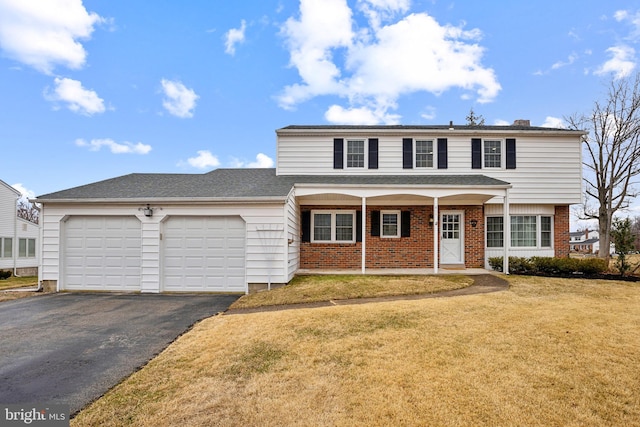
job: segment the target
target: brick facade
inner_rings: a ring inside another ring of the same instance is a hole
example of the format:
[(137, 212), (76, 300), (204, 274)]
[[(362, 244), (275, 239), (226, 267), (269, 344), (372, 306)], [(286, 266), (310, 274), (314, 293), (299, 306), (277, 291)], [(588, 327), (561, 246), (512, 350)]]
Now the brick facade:
[(554, 227), (554, 239), (555, 257), (568, 257), (570, 252), (570, 217), (569, 206), (555, 206)]
[[(433, 235), (434, 227), (428, 220), (433, 214), (433, 206), (369, 206), (365, 215), (366, 225), (366, 268), (433, 268)], [(361, 269), (362, 243), (318, 243), (302, 242), (300, 249), (300, 269)], [(484, 212), (482, 206), (444, 206), (439, 210), (464, 210), (465, 268), (482, 268), (484, 264)], [(390, 238), (371, 236), (371, 214), (373, 210), (391, 210), (410, 211), (411, 221), (410, 237)], [(356, 207), (334, 206), (302, 206), (301, 211), (322, 210), (361, 210)]]

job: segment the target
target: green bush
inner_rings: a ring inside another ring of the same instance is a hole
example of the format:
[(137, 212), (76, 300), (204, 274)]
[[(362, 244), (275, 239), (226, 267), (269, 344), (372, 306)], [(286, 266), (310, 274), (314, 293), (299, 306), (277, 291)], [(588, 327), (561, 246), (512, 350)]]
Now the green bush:
[(0, 280), (5, 280), (12, 276), (12, 272), (10, 271), (0, 271)]
[[(541, 257), (534, 256), (530, 258), (518, 257), (509, 257), (509, 273), (523, 275), (536, 275), (563, 276), (579, 273), (589, 276), (604, 273), (607, 269), (606, 261), (598, 258), (589, 258), (585, 259), (569, 258)], [(492, 257), (488, 260), (491, 268), (496, 271), (503, 272), (503, 257)]]

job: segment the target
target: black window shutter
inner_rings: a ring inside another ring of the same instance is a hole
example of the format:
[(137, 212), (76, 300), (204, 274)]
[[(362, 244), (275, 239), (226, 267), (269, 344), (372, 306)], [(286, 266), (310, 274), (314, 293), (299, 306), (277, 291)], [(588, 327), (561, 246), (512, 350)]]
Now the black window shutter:
[(506, 139), (506, 169), (516, 169), (516, 139)]
[(438, 169), (447, 169), (448, 165), (448, 142), (447, 138), (438, 138), (437, 141), (438, 157), (437, 162), (438, 160)]
[(334, 169), (343, 169), (344, 149), (344, 139), (340, 138), (334, 138)]
[(371, 236), (380, 236), (380, 211), (378, 210), (375, 210), (371, 211)]
[(403, 154), (403, 169), (413, 169), (413, 138), (403, 138), (402, 152)]
[(471, 143), (472, 165), (472, 169), (482, 169), (482, 157), (481, 138), (472, 138)]
[(362, 213), (359, 209), (359, 211), (356, 211), (356, 242), (362, 242)]
[(409, 211), (402, 211), (401, 214), (401, 237), (410, 237), (411, 223), (411, 212)]
[(303, 211), (301, 214), (301, 222), (302, 234), (301, 238), (302, 242), (311, 242), (311, 211)]
[(368, 165), (369, 169), (378, 169), (378, 138), (370, 138), (368, 141), (368, 152), (369, 156)]

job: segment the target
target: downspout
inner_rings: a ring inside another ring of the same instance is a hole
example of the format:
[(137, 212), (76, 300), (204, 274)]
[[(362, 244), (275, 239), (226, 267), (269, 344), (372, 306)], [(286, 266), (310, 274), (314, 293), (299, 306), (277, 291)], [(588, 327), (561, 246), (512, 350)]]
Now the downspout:
[(438, 260), (439, 256), (438, 252), (439, 236), (439, 229), (438, 231), (439, 220), (438, 197), (434, 197), (433, 206), (433, 222), (434, 244), (434, 259), (433, 264), (434, 274), (438, 274)]
[(16, 247), (18, 244), (17, 236), (18, 234), (17, 226), (18, 228), (17, 209), (17, 204), (19, 197), (15, 195), (14, 208), (14, 217), (13, 215), (14, 223), (14, 232), (12, 244), (13, 271), (13, 275), (16, 277), (20, 277), (17, 274), (17, 252)]
[(511, 235), (510, 230), (510, 223), (509, 190), (505, 188), (505, 192), (503, 208), (503, 217), (504, 215), (503, 224), (503, 245), (504, 249), (503, 260), (503, 274), (509, 274), (509, 260), (510, 238)]
[(362, 197), (362, 202), (361, 225), (361, 245), (362, 251), (361, 258), (362, 256), (361, 263), (361, 272), (363, 275), (366, 274), (366, 217), (367, 219), (366, 210), (366, 197)]
[(44, 205), (39, 208), (35, 202), (34, 205), (39, 212), (38, 219), (38, 235), (39, 245), (37, 256), (39, 261), (38, 266), (38, 286), (36, 292), (43, 292), (42, 280), (43, 258), (42, 259), (43, 249), (43, 213)]

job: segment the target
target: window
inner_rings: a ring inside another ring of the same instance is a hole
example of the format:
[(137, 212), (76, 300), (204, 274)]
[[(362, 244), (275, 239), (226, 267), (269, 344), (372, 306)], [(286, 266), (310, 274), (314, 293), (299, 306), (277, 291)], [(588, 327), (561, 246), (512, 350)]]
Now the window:
[(501, 153), (501, 141), (497, 140), (484, 140), (484, 168), (499, 168), (502, 166)]
[(18, 258), (25, 258), (29, 257), (30, 258), (35, 257), (35, 239), (19, 238)]
[(552, 237), (551, 216), (540, 216), (541, 225), (540, 230), (541, 228), (541, 234), (540, 247), (552, 247), (551, 241)]
[(312, 226), (311, 224), (312, 233), (311, 242), (339, 242), (346, 243), (355, 241), (355, 211), (313, 211), (311, 216)]
[(487, 241), (487, 247), (503, 247), (503, 229), (504, 231), (503, 217), (487, 217), (487, 233), (486, 237)]
[(400, 237), (400, 223), (399, 219), (400, 213), (399, 211), (381, 211), (381, 231), (382, 229), (381, 237)]
[(415, 140), (415, 168), (432, 168), (434, 163), (433, 142), (432, 140)]
[[(552, 248), (552, 216), (532, 216), (511, 216), (511, 247), (527, 247)], [(493, 248), (503, 247), (504, 235), (504, 224), (503, 217), (486, 217), (486, 247)]]
[(516, 247), (536, 247), (536, 216), (511, 216), (511, 246)]
[(365, 140), (347, 140), (346, 160), (347, 168), (364, 168), (365, 164)]
[(12, 238), (0, 238), (0, 258), (12, 258), (13, 254)]

